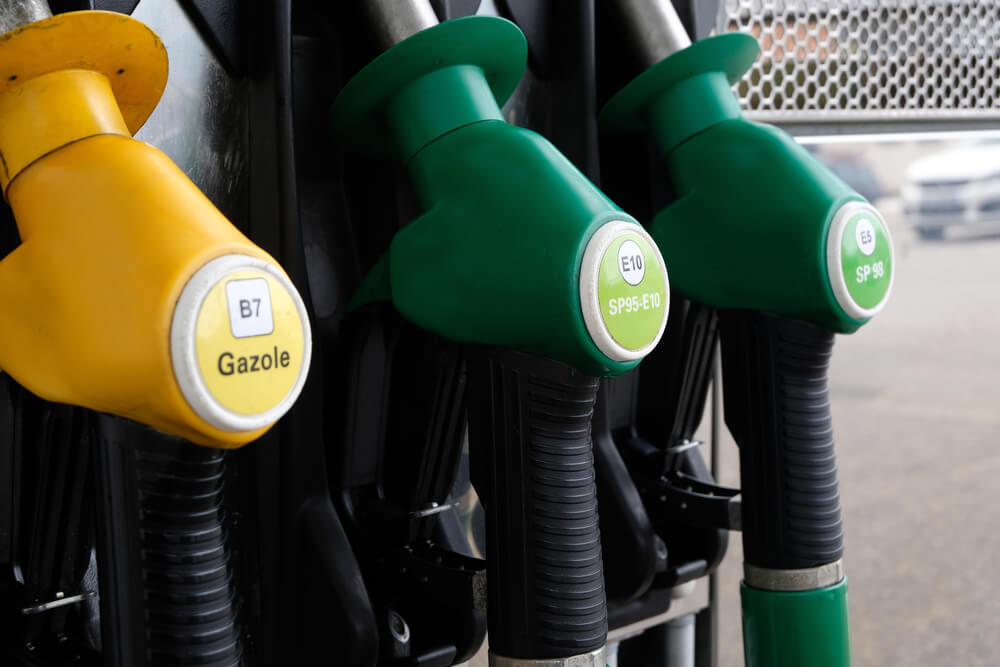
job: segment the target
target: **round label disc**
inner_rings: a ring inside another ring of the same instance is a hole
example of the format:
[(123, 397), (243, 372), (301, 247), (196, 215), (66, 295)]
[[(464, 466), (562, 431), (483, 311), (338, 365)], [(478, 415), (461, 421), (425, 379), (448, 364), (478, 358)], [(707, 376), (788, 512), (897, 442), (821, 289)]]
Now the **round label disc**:
[(303, 352), (302, 323), (295, 304), (286, 289), (271, 276), (259, 271), (247, 270), (233, 273), (217, 283), (206, 296), (201, 307), (196, 328), (196, 346), (199, 369), (209, 391), (222, 406), (239, 414), (250, 415), (265, 413), (280, 403), (293, 387), (302, 364)]
[(600, 228), (588, 244), (581, 273), (581, 303), (587, 327), (593, 341), (601, 351), (613, 360), (621, 362), (639, 359), (650, 351), (662, 336), (669, 308), (669, 288), (666, 270), (662, 258), (651, 237), (639, 225), (615, 220)]
[(867, 203), (852, 202), (842, 207), (835, 216), (828, 241), (828, 268), (835, 297), (848, 316), (858, 319), (871, 317), (883, 307), (889, 294), (893, 280), (894, 259), (892, 242), (887, 225), (876, 209)]
[(297, 398), (307, 371), (310, 353), (309, 326), (301, 299), (287, 277), (262, 261), (242, 256), (228, 256), (209, 263), (195, 274), (186, 287), (176, 309), (172, 329), (172, 351), (176, 377), (189, 404), (207, 422), (224, 430), (249, 430), (266, 426), (280, 418)]

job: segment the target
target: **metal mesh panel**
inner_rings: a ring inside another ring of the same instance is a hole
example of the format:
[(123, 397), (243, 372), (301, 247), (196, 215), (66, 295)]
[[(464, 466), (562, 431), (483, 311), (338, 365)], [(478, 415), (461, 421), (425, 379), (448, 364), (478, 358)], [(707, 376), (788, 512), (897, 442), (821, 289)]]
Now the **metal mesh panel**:
[(756, 36), (763, 52), (736, 90), (744, 107), (754, 119), (780, 123), (861, 123), (921, 129), (921, 125), (938, 125), (947, 120), (957, 130), (972, 122), (991, 129), (1000, 125), (1000, 0), (726, 0), (719, 16), (718, 31), (741, 31)]

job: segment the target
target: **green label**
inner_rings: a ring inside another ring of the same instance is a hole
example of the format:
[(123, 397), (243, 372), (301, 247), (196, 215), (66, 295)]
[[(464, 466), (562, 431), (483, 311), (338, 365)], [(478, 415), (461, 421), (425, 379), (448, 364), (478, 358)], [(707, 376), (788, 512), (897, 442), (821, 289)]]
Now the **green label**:
[(882, 222), (873, 214), (866, 212), (860, 212), (853, 216), (845, 227), (841, 243), (841, 263), (847, 290), (852, 300), (861, 308), (870, 309), (878, 306), (885, 297), (889, 287), (892, 268), (892, 257), (891, 248)]
[(644, 239), (636, 234), (626, 233), (613, 241), (602, 258), (598, 284), (598, 297), (601, 317), (611, 336), (619, 344), (628, 350), (640, 350), (653, 342), (660, 331), (667, 301), (665, 277), (660, 264), (657, 251)]

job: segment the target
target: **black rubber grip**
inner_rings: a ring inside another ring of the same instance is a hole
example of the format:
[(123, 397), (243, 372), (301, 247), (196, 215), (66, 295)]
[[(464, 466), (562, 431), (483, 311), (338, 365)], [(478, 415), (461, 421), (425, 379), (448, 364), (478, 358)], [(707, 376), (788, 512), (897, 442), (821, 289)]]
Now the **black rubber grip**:
[(725, 421), (739, 447), (742, 488), (742, 520), (744, 561), (754, 566), (772, 569), (805, 569), (834, 562), (843, 556), (843, 535), (827, 377), (833, 342), (833, 333), (806, 323), (753, 312), (733, 311), (720, 313), (724, 390)]
[(198, 665), (209, 667), (236, 667), (243, 663), (235, 594), (225, 532), (223, 502), (224, 452), (183, 442), (175, 451), (158, 451), (144, 447), (136, 453), (140, 514), (140, 537), (142, 552), (142, 570), (146, 606), (147, 652), (149, 666)]
[(488, 631), (491, 652), (505, 657), (527, 659), (564, 658), (603, 648), (607, 635), (607, 616), (590, 424), (599, 381), (564, 365), (508, 350), (478, 349), (470, 357), (470, 451), (472, 480), (486, 511), (487, 544)]

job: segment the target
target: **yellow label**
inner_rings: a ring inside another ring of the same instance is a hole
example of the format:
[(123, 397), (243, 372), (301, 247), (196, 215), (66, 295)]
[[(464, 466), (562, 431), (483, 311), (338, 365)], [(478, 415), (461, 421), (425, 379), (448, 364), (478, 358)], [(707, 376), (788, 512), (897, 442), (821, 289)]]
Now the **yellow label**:
[(302, 322), (294, 301), (282, 284), (262, 271), (249, 269), (232, 273), (216, 284), (204, 299), (199, 311), (196, 329), (196, 346), (199, 368), (207, 389), (219, 403), (233, 412), (245, 415), (261, 414), (277, 406), (292, 389), (299, 374), (303, 359), (304, 347)]

